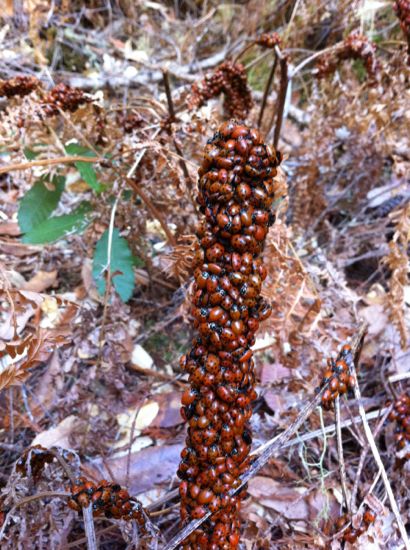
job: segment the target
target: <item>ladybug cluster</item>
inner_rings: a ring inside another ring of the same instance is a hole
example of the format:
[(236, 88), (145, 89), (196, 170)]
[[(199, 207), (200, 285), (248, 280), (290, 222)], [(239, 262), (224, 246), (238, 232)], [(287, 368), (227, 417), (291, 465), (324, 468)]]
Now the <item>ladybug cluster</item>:
[(240, 485), (239, 476), (247, 470), (252, 439), (248, 422), (252, 413), (251, 403), (257, 396), (254, 388), (255, 378), (251, 347), (260, 323), (270, 315), (270, 307), (260, 296), (261, 286), (267, 272), (260, 256), (269, 227), (275, 221), (270, 209), (274, 198), (274, 177), (282, 156), (264, 144), (258, 131), (232, 120), (222, 124), (205, 149), (204, 159), (200, 168), (197, 201), (205, 218), (197, 230), (200, 247), (194, 260), (194, 278), (192, 306), (195, 327), (200, 335), (194, 339), (191, 351), (181, 358), (181, 366), (189, 375), (190, 388), (183, 393), (181, 414), (188, 423), (188, 433), (179, 468), (182, 521), (203, 517), (209, 510), (215, 513), (185, 540), (182, 548), (221, 549), (235, 549), (239, 542), (239, 522), (238, 513), (242, 495), (229, 496), (229, 492)]
[(191, 92), (187, 99), (189, 109), (197, 109), (204, 105), (210, 99), (219, 96), (222, 92), (224, 95), (224, 110), (227, 116), (242, 119), (246, 118), (253, 104), (250, 88), (247, 83), (247, 76), (243, 65), (228, 60), (218, 66), (216, 70), (212, 73), (207, 74), (202, 81), (196, 82), (192, 85)]
[(376, 48), (373, 42), (369, 41), (367, 37), (356, 32), (351, 34), (344, 40), (343, 47), (336, 51), (327, 55), (321, 56), (316, 67), (316, 77), (322, 78), (334, 73), (338, 65), (343, 61), (349, 59), (360, 59), (363, 63), (370, 79), (375, 80), (378, 64), (375, 55)]
[(353, 357), (351, 347), (345, 344), (336, 360), (331, 358), (327, 360), (327, 366), (322, 379), (320, 387), (323, 387), (324, 385), (329, 383), (329, 387), (324, 392), (322, 396), (322, 407), (326, 410), (330, 410), (337, 396), (345, 394), (354, 387), (355, 382), (354, 377), (350, 375), (349, 367), (353, 364)]
[[(360, 526), (358, 528), (354, 528), (351, 524), (344, 532), (342, 538), (343, 541), (348, 542), (352, 544), (355, 543), (358, 538), (367, 531), (369, 526), (375, 521), (376, 517), (373, 511), (368, 509), (364, 512)], [(336, 530), (338, 531), (344, 528), (346, 524), (351, 520), (348, 514), (343, 514), (345, 515), (340, 516), (336, 522)]]
[(275, 32), (271, 33), (264, 33), (259, 36), (255, 41), (256, 44), (269, 49), (274, 49), (274, 47), (278, 45), (279, 47), (281, 44), (281, 39), (279, 34)]
[(407, 40), (408, 46), (407, 50), (408, 56), (407, 62), (410, 66), (410, 0), (396, 0), (393, 6), (397, 16), (400, 22), (400, 26)]
[(51, 89), (50, 91), (44, 99), (44, 103), (42, 107), (45, 114), (48, 117), (58, 114), (59, 110), (73, 112), (77, 110), (79, 106), (86, 103), (90, 103), (92, 99), (86, 95), (85, 95), (83, 91), (77, 88), (73, 88), (63, 83), (60, 83)]
[(141, 530), (145, 532), (145, 525), (146, 521), (141, 503), (129, 495), (128, 491), (124, 489), (119, 485), (103, 480), (96, 484), (81, 476), (71, 487), (72, 498), (68, 502), (68, 506), (75, 511), (80, 512), (82, 508), (85, 508), (92, 504), (93, 515), (98, 516), (103, 514), (108, 518), (131, 520), (136, 520)]
[(0, 80), (0, 97), (5, 96), (8, 98), (16, 96), (22, 97), (30, 94), (34, 90), (40, 86), (40, 83), (38, 79), (32, 76), (19, 76), (6, 80)]
[(394, 404), (388, 420), (396, 422), (396, 428), (395, 439), (398, 449), (402, 449), (406, 446), (406, 442), (410, 442), (410, 394), (407, 393), (398, 398)]

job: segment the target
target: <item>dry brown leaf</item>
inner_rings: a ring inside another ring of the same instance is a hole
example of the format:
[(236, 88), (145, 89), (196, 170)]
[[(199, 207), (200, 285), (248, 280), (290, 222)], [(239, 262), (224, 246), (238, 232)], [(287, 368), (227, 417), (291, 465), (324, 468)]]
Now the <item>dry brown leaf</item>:
[(19, 236), (21, 233), (18, 223), (16, 222), (8, 221), (10, 222), (6, 222), (0, 223), (0, 235), (15, 236)]
[(74, 415), (70, 415), (63, 420), (55, 427), (49, 429), (37, 435), (32, 442), (30, 446), (41, 445), (46, 448), (50, 448), (54, 446), (58, 446), (67, 449), (73, 448), (70, 444), (70, 437), (74, 430), (78, 428), (81, 423), (80, 419)]
[[(131, 455), (130, 476), (128, 489), (131, 494), (136, 494), (154, 488), (156, 484), (163, 482), (168, 482), (174, 474), (180, 461), (180, 453), (183, 447), (181, 442), (181, 444), (158, 446), (145, 448)], [(116, 481), (124, 486), (126, 479), (127, 451), (119, 455), (115, 455), (104, 460), (112, 472)], [(110, 477), (110, 473), (104, 465), (102, 459), (98, 458), (89, 463), (89, 467), (99, 479)]]
[(39, 271), (24, 285), (23, 289), (41, 293), (45, 290), (55, 285), (57, 278), (58, 270), (48, 271)]

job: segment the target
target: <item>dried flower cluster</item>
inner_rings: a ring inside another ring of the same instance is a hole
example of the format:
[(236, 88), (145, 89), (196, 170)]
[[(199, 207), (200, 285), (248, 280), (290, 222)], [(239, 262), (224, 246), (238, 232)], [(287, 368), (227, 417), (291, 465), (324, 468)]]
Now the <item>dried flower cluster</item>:
[(229, 496), (228, 492), (240, 484), (239, 476), (249, 467), (249, 452), (252, 439), (248, 422), (252, 413), (251, 403), (256, 397), (254, 386), (254, 364), (251, 350), (260, 321), (269, 317), (270, 308), (260, 295), (261, 286), (267, 272), (260, 256), (269, 227), (273, 220), (270, 210), (274, 197), (273, 179), (281, 159), (280, 155), (264, 144), (258, 131), (230, 120), (222, 125), (206, 147), (203, 164), (199, 170), (199, 193), (197, 199), (205, 219), (197, 231), (200, 244), (195, 263), (192, 315), (199, 333), (189, 354), (181, 358), (181, 366), (189, 375), (190, 388), (182, 396), (182, 415), (189, 422), (188, 434), (179, 469), (182, 519), (203, 517), (208, 509), (216, 513), (186, 540), (183, 548), (236, 548), (239, 541), (239, 511), (241, 495)]
[(349, 372), (349, 366), (353, 364), (353, 360), (352, 351), (349, 345), (344, 345), (336, 361), (331, 358), (327, 360), (327, 369), (325, 370), (321, 385), (322, 386), (330, 381), (329, 388), (324, 391), (322, 398), (322, 405), (324, 409), (329, 410), (337, 397), (346, 393), (354, 387), (354, 379)]
[[(403, 449), (410, 440), (410, 394), (404, 394), (398, 398), (394, 404), (388, 420), (396, 422), (396, 428), (395, 439), (398, 449)], [(410, 458), (410, 453), (408, 453), (407, 458)]]
[(250, 89), (247, 83), (247, 76), (243, 65), (229, 61), (225, 61), (212, 73), (205, 75), (204, 79), (199, 82), (195, 82), (191, 88), (191, 92), (187, 99), (189, 109), (197, 109), (204, 105), (210, 99), (219, 96), (222, 92), (224, 95), (224, 110), (227, 116), (242, 119), (246, 118), (251, 108), (253, 103)]
[(406, 38), (408, 46), (407, 51), (408, 57), (406, 62), (410, 65), (410, 0), (396, 0), (394, 3), (394, 9), (400, 22), (400, 26)]
[(40, 86), (40, 81), (36, 78), (32, 76), (19, 76), (6, 80), (0, 80), (0, 97), (6, 96), (8, 98), (16, 96), (22, 97), (29, 94)]
[[(360, 536), (366, 532), (371, 524), (375, 522), (376, 516), (371, 510), (367, 509), (362, 516), (362, 520), (359, 526), (355, 528), (351, 525), (344, 531), (343, 535), (342, 540), (351, 544), (354, 544)], [(336, 529), (341, 530), (350, 520), (349, 515), (344, 513), (336, 522)]]
[(272, 49), (276, 46), (280, 46), (281, 44), (281, 39), (280, 35), (276, 32), (272, 32), (274, 33), (264, 33), (262, 34), (256, 39), (255, 43), (265, 48)]
[(145, 533), (145, 519), (141, 503), (137, 500), (129, 495), (128, 491), (123, 488), (119, 485), (103, 480), (96, 484), (84, 477), (80, 477), (71, 488), (72, 497), (68, 502), (68, 506), (72, 509), (78, 512), (92, 504), (93, 515), (98, 516), (103, 514), (108, 518), (128, 520), (136, 520), (141, 530)]
[(352, 59), (360, 59), (363, 63), (370, 79), (373, 80), (375, 79), (378, 67), (378, 63), (375, 56), (376, 48), (375, 44), (365, 36), (357, 32), (353, 32), (345, 39), (341, 48), (320, 57), (316, 67), (316, 74), (318, 78), (322, 78), (334, 73), (340, 63), (345, 60)]

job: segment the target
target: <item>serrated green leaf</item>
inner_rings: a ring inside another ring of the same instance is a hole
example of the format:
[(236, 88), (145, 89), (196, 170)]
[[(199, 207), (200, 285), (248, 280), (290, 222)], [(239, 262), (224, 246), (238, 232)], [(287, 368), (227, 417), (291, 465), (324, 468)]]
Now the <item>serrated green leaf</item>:
[(90, 220), (87, 215), (91, 210), (90, 202), (84, 201), (71, 213), (59, 216), (52, 217), (45, 220), (24, 235), (22, 242), (29, 244), (41, 244), (50, 243), (55, 241), (70, 234), (81, 232), (89, 224)]
[(44, 176), (33, 185), (21, 199), (18, 212), (18, 221), (20, 229), (23, 233), (27, 233), (31, 231), (49, 217), (53, 211), (57, 208), (59, 201), (65, 185), (65, 178), (61, 176), (55, 176), (51, 179), (51, 183), (54, 189), (50, 190), (45, 183), (50, 181), (49, 176)]
[[(96, 173), (93, 164), (79, 161), (74, 163), (75, 166), (86, 183), (94, 190), (98, 193), (104, 191), (104, 186), (98, 181)], [(96, 154), (91, 150), (76, 143), (72, 143), (65, 146), (66, 153), (70, 155), (86, 156), (91, 158), (96, 157)]]
[(106, 279), (108, 267), (109, 267), (113, 285), (115, 289), (122, 301), (127, 302), (131, 297), (133, 293), (135, 285), (133, 268), (135, 261), (126, 239), (120, 236), (118, 229), (114, 228), (112, 234), (112, 239), (110, 261), (108, 263), (108, 252), (109, 230), (106, 230), (97, 243), (94, 254), (92, 271), (93, 277), (100, 295), (104, 295), (106, 288)]

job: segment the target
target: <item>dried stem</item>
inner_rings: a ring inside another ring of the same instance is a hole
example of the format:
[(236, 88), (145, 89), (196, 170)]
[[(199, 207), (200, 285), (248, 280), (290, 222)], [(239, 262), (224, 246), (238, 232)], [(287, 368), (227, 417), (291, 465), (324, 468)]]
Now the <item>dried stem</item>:
[(260, 111), (258, 121), (258, 128), (260, 128), (269, 93), (274, 77), (276, 70), (278, 59), (276, 52), (275, 53), (273, 63), (271, 69), (265, 88), (264, 92)]
[(87, 539), (87, 546), (88, 550), (97, 550), (98, 548), (95, 531), (93, 517), (92, 506), (92, 502), (88, 506), (82, 509), (83, 516), (84, 522), (84, 528)]
[(350, 515), (350, 501), (348, 497), (346, 478), (346, 472), (343, 453), (343, 446), (341, 428), (340, 405), (340, 396), (338, 395), (335, 401), (335, 415), (336, 433), (337, 449), (339, 465), (339, 471), (343, 497), (346, 508)]
[[(287, 61), (285, 57), (281, 56), (280, 61), (280, 84), (278, 102), (277, 104), (276, 121), (273, 140), (273, 145), (276, 149), (278, 143), (283, 120), (283, 116), (287, 92), (289, 80), (288, 73), (288, 65)], [(275, 52), (277, 48), (276, 46)]]
[[(175, 110), (173, 101), (169, 79), (169, 74), (167, 70), (163, 68), (163, 78), (167, 101), (168, 108), (169, 112), (169, 123), (171, 123), (176, 120)], [(169, 134), (172, 138), (175, 149), (179, 157), (179, 163), (187, 182), (192, 183), (184, 156), (182, 151), (172, 132), (171, 126), (167, 123), (167, 130)]]
[(0, 167), (0, 175), (13, 171), (24, 170), (29, 169), (35, 167), (48, 166), (60, 164), (74, 163), (79, 162), (96, 163), (104, 160), (99, 157), (73, 156), (63, 156), (50, 159), (36, 160), (30, 161), (30, 162), (10, 164), (6, 166)]
[[(369, 445), (366, 445), (362, 450), (360, 456), (359, 462), (353, 487), (351, 494), (350, 506), (353, 513), (357, 511), (356, 503), (356, 499), (358, 491), (361, 474), (364, 464), (367, 455), (369, 450)], [(384, 423), (392, 409), (392, 405), (379, 412), (382, 416), (374, 431), (374, 437), (378, 437), (377, 436), (384, 424)], [(365, 416), (368, 418), (368, 415)]]
[(357, 379), (356, 369), (353, 363), (350, 367), (350, 371), (355, 380), (354, 389), (355, 397), (358, 403), (359, 411), (363, 425), (365, 434), (375, 461), (380, 471), (380, 474), (384, 483), (387, 495), (401, 535), (403, 541), (407, 550), (410, 550), (410, 542), (394, 495), (385, 469), (378, 450), (372, 433), (367, 420), (364, 408), (361, 401), (361, 394)]

